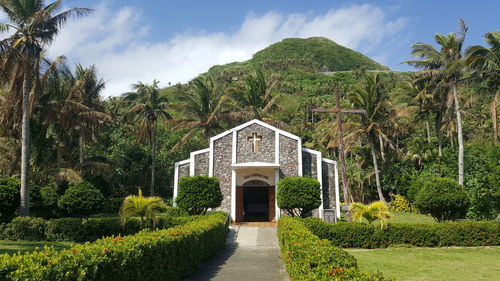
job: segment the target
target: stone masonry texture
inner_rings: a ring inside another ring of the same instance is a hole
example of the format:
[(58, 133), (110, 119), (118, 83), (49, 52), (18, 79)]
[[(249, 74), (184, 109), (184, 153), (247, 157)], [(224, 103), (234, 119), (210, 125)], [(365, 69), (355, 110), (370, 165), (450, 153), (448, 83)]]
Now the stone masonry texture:
[(334, 164), (323, 162), (322, 163), (322, 167), (323, 187), (323, 199), (324, 209), (334, 209), (335, 207), (335, 183)]
[(209, 152), (204, 152), (206, 153), (202, 153), (195, 155), (194, 160), (195, 158), (195, 162), (194, 164), (195, 169), (194, 171), (195, 175), (208, 175), (209, 171)]
[(219, 210), (224, 211), (230, 213), (231, 209), (231, 186), (232, 172), (231, 168), (232, 156), (232, 133), (214, 141), (213, 152), (213, 176), (218, 178), (220, 182), (221, 191), (223, 196), (223, 199)]
[(189, 163), (185, 163), (187, 164), (179, 165), (179, 169), (178, 178), (179, 180), (184, 177), (188, 177), (189, 175), (190, 166)]
[[(257, 124), (253, 124), (249, 126), (244, 128), (237, 132), (237, 163), (258, 162), (275, 163), (275, 132), (267, 128)], [(257, 135), (262, 137), (262, 139), (259, 143), (259, 152), (253, 152), (253, 142), (247, 139), (252, 136), (255, 132)]]
[(298, 145), (297, 140), (292, 139), (286, 136), (280, 135), (279, 137), (280, 145), (279, 143), (280, 151), (279, 157), (280, 165), (280, 178), (289, 177), (299, 176), (298, 171)]

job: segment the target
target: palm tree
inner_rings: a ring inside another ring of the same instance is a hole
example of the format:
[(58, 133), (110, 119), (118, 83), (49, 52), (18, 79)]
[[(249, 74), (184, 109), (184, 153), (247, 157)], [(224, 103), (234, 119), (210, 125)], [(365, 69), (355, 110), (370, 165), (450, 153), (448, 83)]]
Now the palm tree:
[(379, 73), (366, 75), (362, 86), (354, 89), (349, 95), (349, 100), (354, 108), (366, 110), (366, 114), (361, 116), (360, 127), (348, 135), (347, 138), (353, 138), (366, 137), (371, 145), (371, 152), (379, 200), (385, 203), (386, 201), (382, 192), (379, 174), (379, 170), (376, 152), (376, 142), (379, 137), (384, 141), (390, 144), (394, 148), (396, 147), (383, 131), (392, 125), (387, 123), (391, 122), (394, 123), (392, 106), (389, 101), (389, 97), (381, 82)]
[(392, 216), (389, 209), (385, 203), (380, 201), (376, 201), (369, 205), (365, 205), (361, 203), (351, 203), (350, 208), (351, 215), (353, 220), (357, 220), (362, 223), (363, 218), (367, 220), (369, 224), (373, 226), (373, 222), (378, 219), (380, 222), (381, 228), (383, 229), (387, 227), (388, 221)]
[(37, 82), (33, 78), (38, 76), (39, 68), (39, 59), (45, 48), (53, 42), (63, 24), (72, 16), (79, 16), (88, 14), (91, 10), (82, 8), (75, 8), (56, 14), (55, 13), (63, 1), (56, 1), (46, 6), (43, 0), (0, 0), (0, 6), (7, 15), (12, 24), (0, 23), (0, 32), (11, 31), (15, 33), (0, 42), (0, 53), (3, 71), (8, 71), (13, 82), (17, 80), (22, 80), (22, 87), (13, 87), (22, 93), (22, 137), (21, 178), (21, 192), (20, 215), (29, 216), (29, 171), (30, 151), (29, 146), (30, 94)]
[(467, 48), (465, 52), (466, 57), (465, 61), (468, 66), (475, 71), (480, 74), (481, 78), (490, 79), (492, 87), (496, 91), (490, 108), (493, 126), (494, 140), (498, 142), (498, 133), (497, 114), (498, 116), (497, 108), (500, 103), (500, 79), (500, 31), (490, 32), (485, 34), (486, 42), (490, 48), (477, 45)]
[(168, 207), (160, 197), (143, 197), (141, 189), (138, 190), (138, 196), (134, 195), (127, 196), (124, 201), (120, 210), (120, 216), (122, 223), (125, 223), (129, 218), (137, 216), (140, 217), (140, 223), (142, 229), (145, 225), (145, 222), (148, 221), (152, 223), (153, 227), (158, 223), (159, 219), (159, 213), (167, 209)]
[(421, 74), (424, 75), (430, 74), (438, 81), (440, 87), (444, 87), (448, 90), (448, 94), (453, 100), (456, 117), (457, 129), (457, 134), (459, 150), (458, 157), (458, 181), (460, 185), (464, 185), (464, 151), (462, 121), (462, 116), (459, 99), (458, 88), (458, 84), (464, 79), (464, 67), (462, 49), (464, 41), (466, 36), (467, 28), (464, 21), (460, 19), (460, 29), (458, 33), (445, 35), (437, 34), (433, 37), (440, 47), (439, 51), (430, 44), (422, 43), (416, 43), (412, 45), (412, 55), (422, 59), (416, 60), (406, 61), (406, 63), (415, 67), (423, 70)]
[(105, 82), (97, 77), (95, 66), (93, 65), (88, 68), (84, 68), (81, 64), (77, 64), (74, 77), (70, 71), (68, 79), (71, 81), (70, 99), (75, 101), (82, 105), (87, 109), (84, 113), (80, 114), (80, 126), (76, 126), (79, 136), (79, 163), (82, 164), (85, 158), (85, 145), (88, 135), (94, 135), (99, 128), (111, 123), (111, 117), (104, 112), (105, 110), (102, 104), (100, 94), (105, 87)]
[(170, 115), (166, 110), (168, 103), (167, 97), (160, 96), (158, 87), (159, 81), (155, 80), (151, 85), (144, 84), (141, 82), (131, 85), (136, 92), (128, 93), (123, 98), (133, 106), (124, 116), (133, 115), (138, 119), (141, 119), (138, 135), (138, 141), (147, 140), (151, 148), (152, 159), (151, 166), (151, 174), (150, 197), (155, 194), (156, 163), (157, 141), (157, 122), (158, 118), (163, 118), (164, 120), (171, 119)]
[(264, 120), (264, 118), (269, 118), (269, 115), (277, 106), (276, 102), (280, 95), (274, 93), (278, 79), (272, 79), (269, 83), (261, 69), (256, 69), (254, 73), (246, 77), (244, 81), (245, 82), (245, 86), (238, 90), (233, 95), (233, 97), (239, 105), (247, 111), (249, 119), (255, 119)]
[(180, 103), (172, 105), (183, 113), (186, 117), (172, 120), (177, 126), (175, 127), (190, 129), (177, 143), (172, 149), (172, 151), (177, 151), (181, 145), (188, 141), (190, 137), (198, 131), (202, 131), (205, 137), (210, 137), (215, 135), (221, 128), (221, 121), (228, 120), (235, 116), (227, 112), (227, 105), (228, 98), (225, 94), (225, 90), (222, 84), (216, 82), (210, 77), (205, 78), (197, 78), (193, 80), (193, 86), (192, 91), (179, 93), (177, 99)]

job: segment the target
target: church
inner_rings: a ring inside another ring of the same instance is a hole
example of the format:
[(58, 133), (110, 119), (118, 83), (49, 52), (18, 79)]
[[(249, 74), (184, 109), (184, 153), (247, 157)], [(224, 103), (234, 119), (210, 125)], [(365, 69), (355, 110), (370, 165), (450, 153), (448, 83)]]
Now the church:
[(178, 182), (183, 177), (198, 175), (206, 175), (218, 178), (223, 197), (223, 201), (218, 209), (229, 213), (233, 222), (241, 222), (264, 221), (273, 222), (280, 218), (281, 212), (277, 205), (276, 197), (278, 181), (284, 177), (307, 176), (317, 179), (321, 185), (322, 204), (311, 215), (322, 218), (326, 210), (330, 210), (338, 217), (340, 213), (339, 190), (338, 174), (336, 161), (322, 158), (321, 152), (302, 147), (301, 138), (277, 128), (259, 120), (253, 120), (210, 138), (209, 148), (189, 153), (191, 158), (175, 163), (174, 184), (174, 203), (178, 190)]

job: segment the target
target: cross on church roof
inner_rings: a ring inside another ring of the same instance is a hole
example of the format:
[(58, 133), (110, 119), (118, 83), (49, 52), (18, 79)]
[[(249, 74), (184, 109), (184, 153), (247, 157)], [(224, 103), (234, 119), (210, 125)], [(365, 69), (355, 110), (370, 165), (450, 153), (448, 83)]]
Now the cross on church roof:
[(252, 151), (253, 152), (258, 152), (259, 150), (259, 142), (262, 141), (262, 136), (258, 136), (256, 132), (255, 131), (252, 135), (252, 136), (247, 137), (247, 141), (248, 140), (253, 142)]

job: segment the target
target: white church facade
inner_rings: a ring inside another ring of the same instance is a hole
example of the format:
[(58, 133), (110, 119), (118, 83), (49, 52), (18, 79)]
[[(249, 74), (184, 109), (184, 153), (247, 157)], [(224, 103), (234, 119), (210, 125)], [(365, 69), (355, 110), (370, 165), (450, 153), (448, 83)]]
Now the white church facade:
[(178, 191), (178, 182), (183, 177), (198, 175), (206, 175), (218, 178), (223, 196), (223, 200), (219, 209), (230, 214), (233, 222), (262, 221), (276, 221), (281, 215), (276, 199), (278, 181), (284, 177), (301, 176), (308, 176), (316, 179), (320, 182), (322, 203), (320, 207), (313, 211), (313, 216), (322, 217), (325, 209), (333, 210), (335, 214), (340, 215), (339, 188), (337, 165), (336, 161), (322, 158), (321, 152), (303, 148), (301, 138), (272, 126), (259, 120), (253, 120), (210, 138), (209, 148), (192, 152), (189, 159), (175, 163), (174, 182), (174, 202)]

